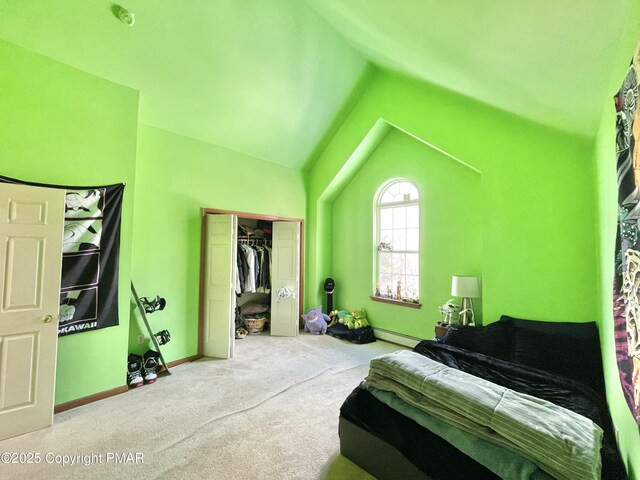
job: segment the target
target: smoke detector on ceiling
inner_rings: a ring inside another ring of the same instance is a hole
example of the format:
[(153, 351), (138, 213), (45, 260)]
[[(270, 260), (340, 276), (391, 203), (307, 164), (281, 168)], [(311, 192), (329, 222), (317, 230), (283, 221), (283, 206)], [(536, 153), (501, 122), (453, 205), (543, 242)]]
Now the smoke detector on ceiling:
[(119, 20), (126, 25), (132, 27), (135, 23), (135, 15), (134, 13), (119, 5), (112, 5), (112, 11)]

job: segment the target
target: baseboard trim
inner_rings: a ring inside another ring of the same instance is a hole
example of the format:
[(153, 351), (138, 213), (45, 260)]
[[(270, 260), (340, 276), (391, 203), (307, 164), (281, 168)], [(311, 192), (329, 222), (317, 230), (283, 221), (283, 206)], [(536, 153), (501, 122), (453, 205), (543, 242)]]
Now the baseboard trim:
[(54, 413), (56, 414), (78, 407), (120, 394), (128, 391), (128, 385), (124, 385), (119, 387), (94, 394), (64, 403), (54, 406)]
[(403, 334), (380, 328), (374, 327), (373, 328), (376, 338), (393, 343), (411, 348), (415, 347), (422, 339), (415, 337)]
[(202, 358), (202, 355), (194, 355), (192, 356), (170, 362), (167, 363), (167, 368), (172, 368), (179, 365), (193, 361), (198, 360), (196, 359)]
[[(125, 385), (94, 394), (54, 406), (54, 414), (61, 413), (65, 411), (114, 396), (120, 394), (127, 392), (130, 388), (126, 385)], [(181, 364), (196, 360), (202, 357), (201, 355), (195, 355), (193, 356), (187, 357), (167, 363), (167, 368), (172, 368)]]

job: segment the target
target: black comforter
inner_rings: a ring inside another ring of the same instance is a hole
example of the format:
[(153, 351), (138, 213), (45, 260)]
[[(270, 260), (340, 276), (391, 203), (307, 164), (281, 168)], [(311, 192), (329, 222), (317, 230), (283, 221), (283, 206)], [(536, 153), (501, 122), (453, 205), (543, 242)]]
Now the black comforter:
[[(603, 392), (598, 392), (583, 383), (558, 375), (433, 341), (424, 341), (415, 346), (414, 351), (448, 366), (474, 375), (511, 389), (549, 401), (587, 417), (602, 428), (604, 432), (602, 451), (602, 478), (606, 480), (620, 480), (626, 478), (624, 466), (616, 447), (612, 424)], [(377, 436), (393, 446), (420, 469), (434, 478), (450, 479), (463, 478), (476, 478), (489, 479), (498, 477), (429, 431), (378, 401), (366, 391), (356, 388), (340, 408), (343, 417)]]

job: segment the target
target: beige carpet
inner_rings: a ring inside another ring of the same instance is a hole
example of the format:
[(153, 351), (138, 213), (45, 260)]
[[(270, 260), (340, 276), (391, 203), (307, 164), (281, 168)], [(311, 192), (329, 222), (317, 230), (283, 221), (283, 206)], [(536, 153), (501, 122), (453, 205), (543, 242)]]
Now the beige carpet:
[[(0, 464), (0, 479), (124, 479), (134, 478), (157, 479), (303, 479), (356, 480), (373, 478), (340, 455), (337, 431), (339, 408), (345, 397), (365, 377), (371, 357), (402, 348), (380, 341), (367, 345), (355, 345), (330, 337), (301, 334), (297, 339), (256, 335), (237, 341), (235, 358), (230, 360), (205, 359), (174, 368), (171, 375), (136, 390), (56, 415), (53, 427), (0, 442), (0, 452), (40, 453), (40, 463), (28, 465)], [(82, 463), (71, 466), (60, 464), (64, 457)]]

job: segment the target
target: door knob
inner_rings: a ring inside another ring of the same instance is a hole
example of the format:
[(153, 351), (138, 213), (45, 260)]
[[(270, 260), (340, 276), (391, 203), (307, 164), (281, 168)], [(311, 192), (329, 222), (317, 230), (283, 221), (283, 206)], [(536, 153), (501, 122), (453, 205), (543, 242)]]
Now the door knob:
[(42, 322), (45, 323), (51, 323), (53, 319), (53, 316), (51, 315), (46, 315), (42, 317)]

